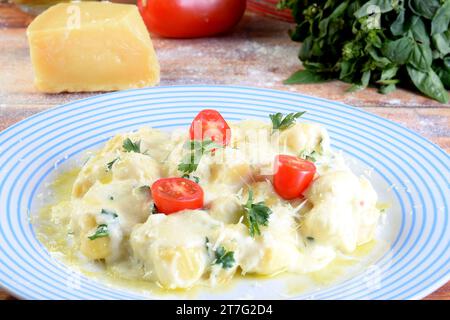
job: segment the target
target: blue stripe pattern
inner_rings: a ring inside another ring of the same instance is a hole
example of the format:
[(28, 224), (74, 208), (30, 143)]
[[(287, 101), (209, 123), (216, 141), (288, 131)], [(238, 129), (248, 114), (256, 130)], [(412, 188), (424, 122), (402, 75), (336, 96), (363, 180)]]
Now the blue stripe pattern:
[[(381, 257), (372, 263), (381, 273), (373, 275), (363, 271), (333, 286), (299, 295), (295, 298), (342, 299), (418, 299), (429, 293), (450, 279), (449, 251), (450, 227), (448, 218), (449, 170), (449, 156), (437, 146), (406, 128), (377, 116), (343, 104), (293, 93), (253, 88), (225, 86), (174, 86), (115, 92), (85, 99), (54, 108), (32, 116), (0, 133), (0, 259), (0, 283), (14, 294), (27, 299), (132, 299), (149, 298), (147, 294), (109, 286), (78, 274), (79, 286), (74, 288), (68, 284), (74, 273), (51, 255), (36, 238), (28, 214), (36, 212), (38, 194), (45, 190), (45, 184), (55, 175), (55, 163), (62, 165), (67, 161), (78, 158), (87, 150), (98, 146), (118, 132), (130, 131), (146, 125), (166, 130), (189, 125), (196, 113), (205, 108), (216, 108), (229, 120), (252, 118), (266, 119), (269, 113), (306, 110), (305, 119), (323, 124), (329, 130), (334, 148), (339, 149), (368, 168), (373, 168), (374, 174), (385, 186), (391, 186), (395, 206), (389, 213), (384, 237), (391, 239), (390, 249)], [(266, 282), (267, 291), (258, 289), (261, 298), (278, 298), (270, 295), (279, 284), (274, 280)], [(240, 286), (235, 291), (222, 294), (223, 298), (235, 297), (244, 289)], [(378, 286), (368, 285), (374, 281), (380, 281)]]

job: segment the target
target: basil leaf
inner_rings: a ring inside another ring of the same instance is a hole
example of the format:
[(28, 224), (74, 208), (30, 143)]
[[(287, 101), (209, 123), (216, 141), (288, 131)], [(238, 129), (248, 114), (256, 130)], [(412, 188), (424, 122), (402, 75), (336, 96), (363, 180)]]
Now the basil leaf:
[(446, 0), (442, 5), (437, 11), (434, 17), (433, 18), (431, 26), (431, 34), (432, 36), (436, 34), (445, 32), (449, 29), (450, 19), (450, 1)]
[(439, 0), (409, 0), (409, 6), (410, 8), (415, 14), (420, 15), (428, 19), (432, 19), (435, 14), (439, 8), (440, 6)]
[(384, 68), (392, 63), (391, 62), (388, 58), (379, 55), (379, 54), (376, 49), (372, 48), (370, 48), (367, 50), (372, 59), (376, 62), (376, 66), (380, 68)]
[(429, 45), (430, 44), (430, 40), (428, 32), (423, 21), (420, 17), (414, 16), (411, 20), (411, 24), (410, 29), (412, 33), (414, 39), (419, 42)]
[(433, 43), (436, 48), (443, 57), (449, 53), (450, 53), (450, 37), (448, 33), (439, 33), (433, 35), (432, 38)]
[(411, 38), (407, 37), (403, 37), (399, 39), (394, 41), (387, 41), (383, 47), (382, 50), (383, 53), (388, 59), (397, 64), (404, 64), (408, 61), (410, 56), (413, 49), (413, 43)]
[(371, 74), (371, 71), (370, 70), (364, 72), (361, 79), (361, 83), (357, 84), (353, 84), (348, 90), (347, 88), (347, 92), (355, 92), (363, 89), (367, 87), (369, 83)]
[(389, 68), (382, 71), (381, 78), (380, 80), (386, 80), (391, 79), (396, 76), (397, 73), (399, 68), (396, 66)]
[(408, 26), (407, 25), (405, 21), (405, 10), (403, 9), (402, 8), (396, 19), (391, 25), (390, 27), (391, 33), (395, 36), (397, 36), (404, 35), (407, 31)]
[(366, 2), (361, 8), (354, 13), (355, 18), (360, 18), (368, 16), (373, 14), (380, 13), (385, 13), (390, 11), (393, 10), (392, 1), (390, 0), (373, 0)]
[(379, 92), (382, 94), (388, 94), (396, 90), (396, 85), (394, 84), (390, 84), (388, 85), (384, 85), (380, 87)]
[[(339, 5), (337, 7), (328, 17), (320, 21), (319, 26), (318, 24), (319, 30), (319, 38), (324, 37), (328, 34), (329, 30), (329, 24), (335, 19), (343, 15), (348, 5), (348, 1), (344, 1)], [(338, 28), (333, 28), (333, 31), (336, 32), (338, 31)]]
[(327, 81), (328, 79), (327, 77), (319, 73), (314, 72), (309, 70), (299, 70), (293, 74), (286, 80), (282, 83), (287, 84), (298, 84), (303, 83), (301, 84), (310, 83), (321, 83)]
[(440, 78), (445, 88), (450, 89), (450, 57), (447, 57), (447, 58), (438, 62), (433, 65), (433, 68), (436, 73)]
[(308, 36), (310, 37), (305, 38), (302, 44), (299, 52), (299, 56), (300, 60), (304, 61), (308, 60), (312, 58), (312, 50), (314, 41), (314, 37), (312, 36)]
[(409, 63), (417, 69), (421, 70), (426, 72), (431, 66), (432, 62), (432, 52), (429, 46), (421, 44), (416, 43), (413, 50)]
[(407, 70), (411, 80), (414, 84), (420, 91), (426, 95), (431, 97), (442, 103), (447, 103), (449, 98), (448, 93), (445, 89), (440, 79), (436, 73), (431, 69), (426, 72), (417, 69), (413, 67), (408, 65)]

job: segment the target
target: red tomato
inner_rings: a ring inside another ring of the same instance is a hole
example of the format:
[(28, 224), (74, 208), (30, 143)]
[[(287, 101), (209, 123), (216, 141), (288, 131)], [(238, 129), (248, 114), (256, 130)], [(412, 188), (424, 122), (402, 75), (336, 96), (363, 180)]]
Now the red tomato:
[(275, 159), (275, 173), (273, 179), (274, 188), (281, 197), (287, 200), (293, 199), (301, 196), (304, 191), (305, 191), (312, 181), (316, 172), (316, 167), (313, 163), (294, 156), (286, 155), (278, 155)]
[(198, 209), (203, 207), (203, 202), (204, 194), (202, 189), (199, 185), (192, 181), (184, 178), (164, 178), (156, 181), (151, 187), (152, 197), (158, 212), (169, 214), (177, 212), (186, 209)]
[(138, 7), (149, 31), (165, 37), (176, 38), (190, 38), (210, 36), (228, 31), (237, 24), (243, 15), (246, 7), (246, 0), (138, 0)]
[(225, 146), (230, 142), (231, 135), (231, 131), (229, 126), (222, 116), (218, 111), (209, 109), (205, 109), (200, 112), (194, 119), (191, 125), (190, 130), (190, 136), (191, 140), (201, 140), (210, 139), (216, 143)]

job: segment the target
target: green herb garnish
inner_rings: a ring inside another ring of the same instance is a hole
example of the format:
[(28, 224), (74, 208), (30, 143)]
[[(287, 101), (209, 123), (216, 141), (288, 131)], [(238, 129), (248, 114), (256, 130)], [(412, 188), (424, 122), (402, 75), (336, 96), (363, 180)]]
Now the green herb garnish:
[(221, 264), (222, 268), (226, 269), (231, 268), (235, 264), (234, 253), (233, 251), (226, 251), (226, 249), (222, 246), (221, 246), (216, 249), (214, 253), (215, 255), (215, 259), (213, 263), (214, 264)]
[(200, 180), (199, 177), (195, 176), (191, 176), (190, 174), (183, 174), (182, 177), (183, 178), (191, 180), (198, 184)]
[(121, 158), (118, 157), (116, 158), (115, 159), (111, 161), (106, 164), (108, 172), (109, 171), (111, 170), (113, 165), (115, 165), (113, 164)]
[(201, 141), (193, 140), (195, 141), (190, 141), (186, 144), (186, 148), (190, 150), (188, 154), (182, 158), (182, 162), (178, 166), (178, 170), (182, 172), (186, 175), (188, 175), (196, 170), (202, 156), (203, 155), (216, 149), (223, 147), (211, 140), (207, 140)]
[(91, 236), (87, 237), (91, 240), (94, 240), (98, 238), (107, 237), (109, 236), (108, 226), (105, 224), (99, 224), (97, 228), (95, 233)]
[(116, 213), (113, 211), (108, 210), (104, 209), (102, 209), (101, 212), (101, 214), (113, 216), (111, 217), (116, 218), (118, 217), (117, 213)]
[(145, 192), (149, 192), (151, 188), (149, 187), (151, 186), (145, 185), (138, 187), (139, 191)]
[(126, 152), (130, 152), (141, 153), (140, 148), (140, 141), (134, 142), (130, 140), (132, 139), (126, 138), (123, 143), (123, 148), (125, 151)]
[(285, 116), (284, 117), (282, 113), (270, 114), (269, 116), (272, 122), (273, 130), (284, 130), (289, 128), (294, 125), (297, 119), (302, 116), (306, 112), (298, 112), (296, 113), (290, 113)]
[(308, 152), (305, 150), (304, 150), (300, 153), (299, 157), (302, 159), (312, 162), (316, 162), (317, 160), (316, 155), (317, 157), (317, 153), (316, 151)]
[(253, 203), (253, 191), (249, 189), (249, 194), (248, 199), (245, 205), (243, 206), (244, 210), (245, 219), (248, 226), (251, 237), (261, 234), (260, 230), (260, 226), (267, 226), (269, 222), (269, 217), (272, 212), (270, 208), (266, 206), (264, 202)]

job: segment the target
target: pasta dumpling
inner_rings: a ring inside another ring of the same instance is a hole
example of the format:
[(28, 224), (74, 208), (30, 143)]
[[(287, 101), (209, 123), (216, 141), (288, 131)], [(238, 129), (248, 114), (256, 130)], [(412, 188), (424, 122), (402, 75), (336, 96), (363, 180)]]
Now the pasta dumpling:
[(185, 211), (172, 215), (157, 214), (149, 217), (145, 224), (137, 225), (133, 231), (130, 239), (131, 247), (136, 258), (143, 264), (146, 271), (156, 281), (168, 288), (188, 288), (198, 281), (206, 271), (210, 260), (206, 245), (206, 239), (215, 239), (223, 226), (221, 223), (213, 219), (205, 211)]
[(379, 211), (376, 207), (377, 196), (370, 184), (368, 184), (366, 179), (357, 177), (349, 171), (334, 171), (321, 176), (313, 183), (305, 195), (307, 199), (311, 202), (313, 206), (311, 210), (306, 213), (302, 226), (302, 232), (307, 235), (312, 237), (317, 240), (333, 245), (345, 252), (352, 252), (356, 246), (365, 242), (372, 238), (374, 229), (378, 220)]

